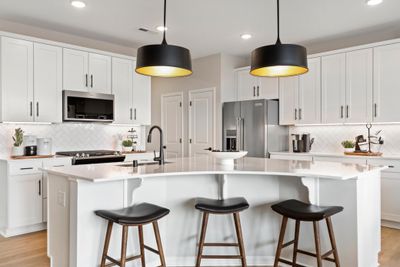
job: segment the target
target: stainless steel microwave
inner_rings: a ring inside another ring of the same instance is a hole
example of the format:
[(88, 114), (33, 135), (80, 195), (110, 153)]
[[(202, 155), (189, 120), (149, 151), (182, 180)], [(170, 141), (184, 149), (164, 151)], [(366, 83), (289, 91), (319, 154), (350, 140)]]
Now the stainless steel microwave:
[(66, 121), (96, 122), (114, 122), (114, 95), (110, 94), (105, 94), (75, 91), (63, 90), (63, 120)]

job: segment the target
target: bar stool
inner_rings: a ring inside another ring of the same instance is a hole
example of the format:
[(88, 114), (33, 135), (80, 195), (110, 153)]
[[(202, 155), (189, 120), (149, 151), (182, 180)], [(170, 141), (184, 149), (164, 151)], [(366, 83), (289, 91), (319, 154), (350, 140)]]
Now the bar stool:
[[(246, 258), (244, 244), (239, 213), (249, 207), (249, 205), (246, 199), (241, 197), (239, 198), (233, 198), (221, 200), (202, 198), (196, 198), (195, 208), (203, 212), (203, 217), (197, 259), (196, 263), (196, 267), (200, 267), (201, 261), (203, 259), (240, 259), (243, 267), (247, 267)], [(238, 243), (205, 243), (205, 239), (209, 215), (209, 214), (224, 215), (233, 214), (233, 215)], [(203, 255), (203, 249), (205, 246), (220, 247), (238, 247), (239, 249), (240, 255)]]
[[(317, 258), (317, 266), (322, 267), (322, 260), (330, 261), (335, 263), (336, 267), (340, 267), (339, 259), (331, 218), (333, 215), (342, 211), (344, 207), (336, 206), (328, 206), (326, 207), (308, 204), (297, 200), (290, 200), (284, 201), (271, 206), (272, 209), (283, 216), (277, 249), (275, 258), (274, 267), (278, 267), (278, 263), (281, 262), (293, 266), (303, 266), (296, 263), (297, 253), (299, 253)], [(305, 251), (298, 249), (300, 226), (300, 221), (312, 221), (313, 223), (314, 234), (316, 253)], [(324, 218), (326, 221), (332, 249), (324, 254), (321, 254), (319, 223)], [(295, 228), (295, 235), (294, 240), (283, 244), (288, 217), (296, 221)], [(294, 245), (292, 262), (281, 258), (280, 257), (282, 249), (293, 244)], [(333, 253), (333, 259), (328, 257)]]
[[(145, 249), (159, 255), (161, 263), (161, 267), (166, 267), (165, 259), (157, 221), (171, 212), (168, 209), (147, 203), (142, 203), (135, 205), (129, 207), (117, 210), (101, 210), (95, 211), (96, 215), (105, 219), (108, 220), (108, 224), (103, 252), (100, 267), (111, 266), (117, 265), (123, 267), (125, 267), (126, 262), (138, 259), (141, 259), (142, 267), (145, 267)], [(113, 225), (115, 222), (123, 227), (122, 234), (121, 257), (120, 261), (117, 260), (108, 256), (108, 251)], [(132, 256), (127, 258), (126, 253), (128, 234), (128, 227), (137, 225), (138, 229), (140, 248), (140, 255)], [(158, 250), (145, 245), (144, 243), (143, 230), (143, 226), (150, 223), (152, 223)], [(106, 265), (107, 260), (112, 263)]]

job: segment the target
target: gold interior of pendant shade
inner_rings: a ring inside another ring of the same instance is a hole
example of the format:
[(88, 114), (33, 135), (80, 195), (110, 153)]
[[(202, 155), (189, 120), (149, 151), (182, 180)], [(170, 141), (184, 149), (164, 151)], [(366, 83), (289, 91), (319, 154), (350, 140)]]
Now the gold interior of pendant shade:
[(308, 72), (308, 68), (297, 66), (286, 66), (283, 65), (279, 66), (271, 66), (255, 69), (250, 72), (253, 75), (257, 76), (278, 77), (283, 77), (299, 75), (303, 74)]
[(149, 76), (168, 77), (178, 77), (187, 76), (192, 74), (192, 71), (190, 70), (185, 69), (176, 67), (168, 66), (148, 66), (144, 67), (138, 68), (136, 70), (137, 73)]

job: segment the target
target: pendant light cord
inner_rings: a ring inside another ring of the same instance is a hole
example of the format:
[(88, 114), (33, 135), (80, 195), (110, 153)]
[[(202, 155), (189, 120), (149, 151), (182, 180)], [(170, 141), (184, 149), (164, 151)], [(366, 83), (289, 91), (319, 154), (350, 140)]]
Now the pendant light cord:
[(164, 28), (163, 31), (163, 39), (162, 44), (167, 44), (166, 37), (166, 8), (167, 2), (168, 1), (164, 0), (164, 19), (163, 24)]
[(280, 37), (280, 0), (277, 0), (277, 39), (276, 44), (281, 44)]

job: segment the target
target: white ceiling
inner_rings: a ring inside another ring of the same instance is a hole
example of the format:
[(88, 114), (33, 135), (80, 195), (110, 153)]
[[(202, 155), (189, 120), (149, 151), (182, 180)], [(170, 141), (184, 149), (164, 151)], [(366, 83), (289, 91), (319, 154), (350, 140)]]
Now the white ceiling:
[[(275, 0), (168, 0), (168, 14), (167, 25), (169, 29), (167, 39), (169, 43), (185, 46), (191, 50), (194, 57), (198, 57), (220, 52), (224, 52), (239, 55), (248, 55), (255, 47), (275, 42), (276, 36), (276, 29)], [(0, 18), (16, 22), (113, 43), (121, 45), (137, 47), (143, 44), (156, 43), (161, 42), (161, 34), (144, 33), (137, 30), (140, 26), (153, 30), (162, 23), (162, 0), (85, 0), (87, 7), (81, 10), (72, 7), (69, 0), (0, 0)], [(365, 33), (372, 30), (379, 31), (394, 27), (400, 28), (400, 0), (384, 0), (383, 4), (373, 7), (367, 6), (364, 0), (281, 0), (281, 38), (283, 42), (310, 44), (317, 41), (330, 40), (351, 34)], [(244, 32), (253, 34), (253, 39), (245, 41), (239, 37)]]

